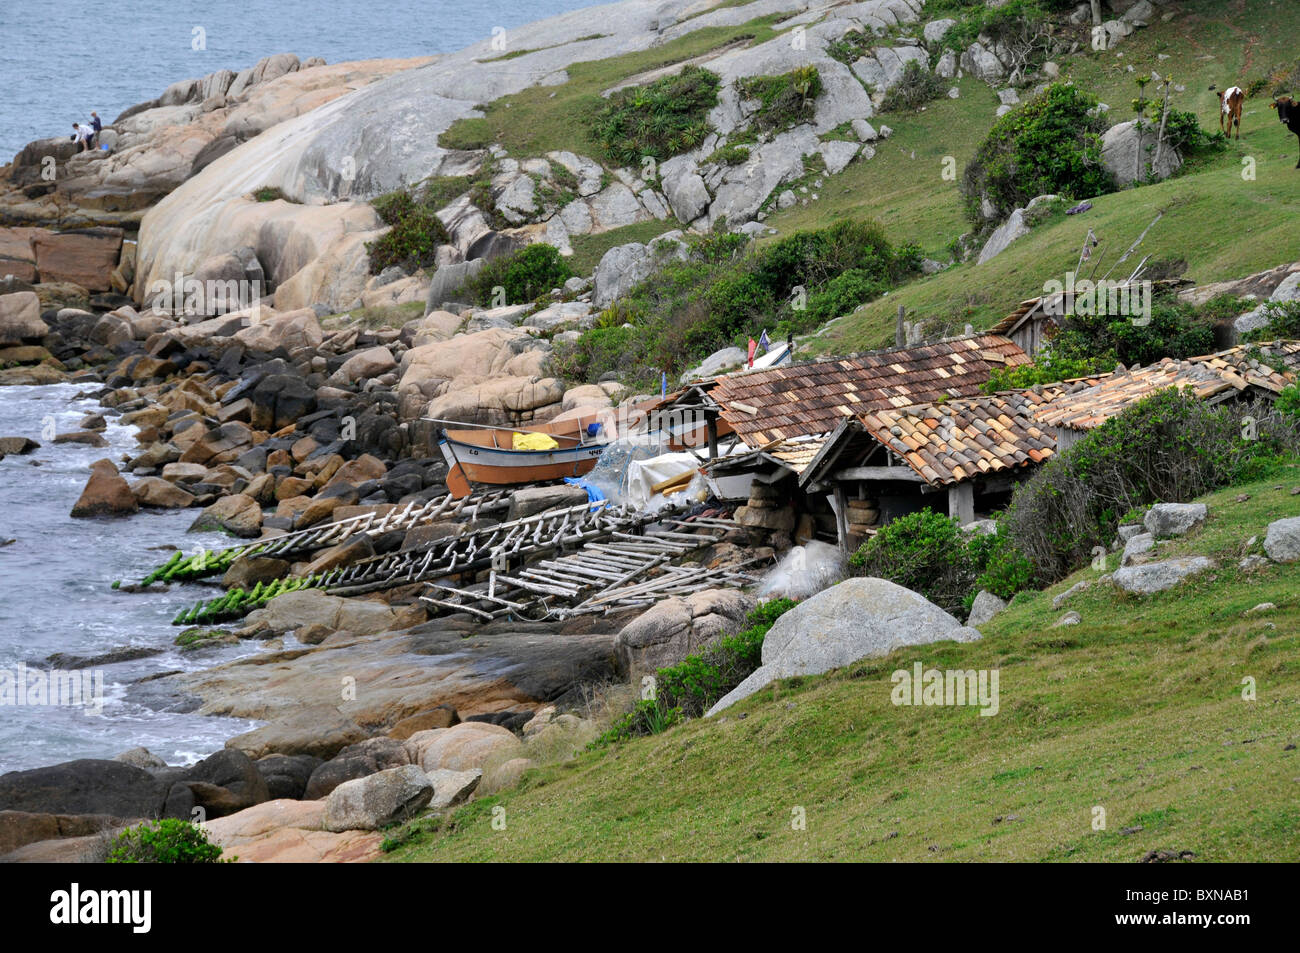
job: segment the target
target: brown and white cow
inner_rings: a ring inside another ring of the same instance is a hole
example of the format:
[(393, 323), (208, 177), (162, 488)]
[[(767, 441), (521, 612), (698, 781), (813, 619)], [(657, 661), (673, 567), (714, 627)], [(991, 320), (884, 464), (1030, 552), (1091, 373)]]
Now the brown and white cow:
[[(1270, 108), (1277, 110), (1279, 118), (1298, 139), (1300, 139), (1300, 103), (1289, 96), (1279, 96), (1270, 104)], [(1300, 160), (1295, 168), (1300, 169)]]
[(1237, 139), (1240, 140), (1240, 125), (1245, 96), (1244, 90), (1236, 85), (1217, 93), (1220, 103), (1220, 128), (1230, 139), (1234, 123), (1236, 124)]

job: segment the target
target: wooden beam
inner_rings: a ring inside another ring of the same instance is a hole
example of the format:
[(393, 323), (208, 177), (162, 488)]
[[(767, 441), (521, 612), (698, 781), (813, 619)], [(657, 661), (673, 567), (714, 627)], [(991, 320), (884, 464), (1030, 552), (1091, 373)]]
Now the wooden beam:
[(924, 483), (925, 479), (910, 468), (898, 466), (875, 466), (871, 467), (854, 467), (846, 468), (836, 471), (832, 475), (832, 479), (843, 481), (866, 480), (870, 481), (895, 480)]
[(834, 495), (838, 545), (842, 551), (847, 553), (850, 549), (847, 513), (847, 503), (846, 494), (842, 484), (837, 484), (834, 489)]

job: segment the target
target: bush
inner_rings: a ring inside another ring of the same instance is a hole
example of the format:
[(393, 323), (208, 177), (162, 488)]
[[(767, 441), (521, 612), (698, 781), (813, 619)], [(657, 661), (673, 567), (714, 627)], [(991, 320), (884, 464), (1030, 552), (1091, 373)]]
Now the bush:
[(909, 60), (898, 83), (886, 92), (881, 103), (881, 110), (887, 112), (907, 110), (917, 111), (923, 106), (944, 94), (947, 85), (943, 79), (930, 71), (915, 60)]
[(175, 819), (158, 820), (122, 830), (111, 842), (106, 863), (221, 863), (222, 848), (209, 842), (207, 834), (202, 828), (187, 821)]
[(1136, 325), (1128, 317), (1103, 314), (1072, 314), (1061, 319), (1059, 328), (1045, 345), (1035, 363), (994, 370), (984, 388), (985, 394), (1109, 372), (1120, 362), (1126, 366), (1152, 364), (1167, 357), (1179, 360), (1213, 351), (1215, 325), (1241, 310), (1236, 298), (1221, 296), (1199, 307), (1179, 300), (1173, 295), (1160, 295), (1151, 301), (1151, 321), (1143, 326)]
[(486, 305), (499, 303), (494, 289), (503, 288), (506, 304), (521, 304), (531, 302), (564, 284), (574, 274), (567, 262), (555, 247), (544, 243), (533, 243), (514, 253), (491, 260), (469, 281), (468, 286), (477, 304)]
[(976, 573), (966, 539), (957, 521), (927, 508), (892, 520), (857, 550), (849, 559), (853, 575), (880, 577), (917, 592), (947, 611), (960, 614), (966, 596), (971, 590)]
[(1263, 313), (1269, 323), (1263, 327), (1253, 330), (1243, 337), (1246, 342), (1300, 339), (1300, 301), (1290, 301), (1288, 302), (1268, 302), (1263, 307)]
[(688, 718), (699, 717), (760, 666), (763, 640), (775, 621), (798, 603), (788, 599), (774, 599), (748, 613), (746, 619), (747, 628), (738, 634), (725, 636), (675, 665), (659, 669), (655, 675), (656, 692), (654, 698), (641, 700), (590, 745), (595, 748), (633, 737), (658, 733)]
[[(1185, 502), (1212, 490), (1248, 478), (1260, 462), (1279, 454), (1300, 451), (1300, 434), (1276, 407), (1266, 403), (1211, 407), (1193, 396), (1171, 388), (1149, 397), (1091, 431), (1068, 450), (1049, 459), (1032, 478), (1017, 487), (1001, 524), (1010, 541), (1032, 564), (1036, 583), (1051, 584), (1090, 560), (1094, 548), (1109, 544), (1124, 513), (1156, 501)], [(1240, 421), (1248, 415), (1256, 419), (1257, 439), (1244, 439)]]
[(759, 131), (779, 131), (811, 119), (815, 110), (815, 100), (824, 91), (818, 68), (810, 65), (798, 68), (785, 74), (756, 76), (740, 81), (739, 88), (743, 97), (760, 100), (761, 106), (751, 118), (751, 129)]
[(437, 247), (451, 241), (445, 227), (431, 206), (416, 202), (409, 192), (402, 190), (380, 197), (372, 203), (378, 215), (391, 229), (376, 241), (367, 243), (371, 272), (376, 274), (395, 264), (410, 273), (422, 267), (430, 267), (435, 264)]
[(1112, 177), (1101, 165), (1101, 137), (1108, 127), (1105, 118), (1088, 114), (1097, 104), (1097, 99), (1073, 86), (1057, 82), (1031, 101), (999, 118), (964, 170), (962, 188), (970, 220), (981, 225), (985, 220), (981, 207), (986, 197), (999, 220), (1040, 194), (1056, 194), (1082, 200), (1116, 190)]
[(1274, 406), (1278, 413), (1296, 423), (1300, 425), (1300, 385), (1291, 385), (1283, 390), (1278, 396)]
[(662, 160), (697, 147), (708, 135), (707, 114), (716, 104), (720, 78), (715, 74), (698, 66), (688, 65), (678, 74), (662, 78), (644, 86), (627, 87), (612, 94), (595, 115), (594, 132), (609, 159), (621, 165), (637, 165), (646, 156)]
[[(720, 232), (692, 239), (686, 259), (669, 258), (620, 300), (618, 321), (634, 324), (637, 332), (600, 328), (585, 332), (578, 344), (557, 347), (557, 359), (567, 380), (593, 380), (609, 370), (652, 373), (657, 384), (659, 369), (675, 374), (719, 348), (744, 342), (765, 328), (776, 337), (802, 332), (883, 293), (919, 270), (920, 250), (916, 245), (892, 246), (875, 223), (843, 221), (822, 230), (798, 232), (757, 248), (742, 235)], [(805, 296), (795, 296), (796, 288), (804, 288)]]

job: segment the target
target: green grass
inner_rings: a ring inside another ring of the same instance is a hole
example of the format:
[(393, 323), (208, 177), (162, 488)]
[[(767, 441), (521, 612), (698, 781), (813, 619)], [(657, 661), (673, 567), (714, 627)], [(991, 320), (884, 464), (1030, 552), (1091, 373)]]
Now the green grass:
[(568, 261), (576, 274), (589, 276), (605, 252), (615, 246), (632, 242), (646, 243), (658, 236), (680, 227), (674, 220), (662, 221), (652, 219), (594, 234), (570, 236), (570, 243), (574, 253)]
[[(1053, 611), (1051, 597), (1099, 571), (1084, 569), (1046, 592), (1023, 595), (984, 629), (982, 641), (904, 650), (823, 676), (769, 687), (718, 718), (704, 719), (526, 774), (523, 785), (492, 800), (505, 811), (505, 830), (493, 829), (489, 810), (473, 803), (437, 832), (415, 837), (387, 860), (904, 860), (1137, 860), (1149, 850), (1194, 851), (1197, 861), (1292, 861), (1300, 851), (1300, 751), (1283, 749), (1300, 740), (1300, 564), (1270, 567), (1246, 577), (1231, 562), (1174, 590), (1142, 600), (1096, 586)], [(1273, 519), (1300, 513), (1300, 467), (1292, 465), (1258, 482), (1207, 496), (1212, 516), (1198, 536), (1172, 547), (1228, 555)], [(894, 707), (889, 674), (918, 661), (928, 667), (1000, 670), (1000, 712), (985, 718), (972, 708)], [(1076, 627), (1051, 627), (1067, 607), (1082, 614)], [(1242, 700), (1242, 678), (1256, 679), (1258, 700)], [(1278, 606), (1272, 613), (1246, 616), (1243, 612), (1266, 600)], [(806, 812), (807, 830), (792, 830), (792, 810)], [(1107, 813), (1104, 831), (1091, 827), (1097, 806)]]
[(599, 149), (591, 133), (591, 116), (604, 101), (600, 95), (603, 91), (641, 73), (673, 65), (746, 38), (758, 44), (778, 34), (772, 25), (779, 18), (769, 15), (738, 26), (701, 28), (660, 46), (612, 58), (576, 63), (568, 68), (569, 81), (559, 86), (535, 86), (485, 105), (483, 117), (461, 119), (440, 136), (440, 144), (448, 148), (481, 148), (494, 142), (503, 145), (510, 154), (521, 157), (540, 156), (549, 151), (567, 150), (591, 154)]
[[(1072, 266), (1089, 227), (1101, 238), (1112, 263), (1162, 208), (1167, 212), (1140, 249), (1157, 260), (1186, 259), (1188, 276), (1201, 283), (1235, 278), (1300, 258), (1300, 174), (1295, 169), (1295, 141), (1269, 108), (1266, 93), (1246, 102), (1243, 139), (1166, 182), (1093, 199), (1094, 210), (1078, 217), (1055, 216), (985, 266), (967, 263), (909, 285), (842, 320), (815, 341), (817, 352), (840, 353), (892, 344), (894, 317), (899, 302), (935, 332), (942, 324), (959, 331), (965, 322), (986, 328)], [(986, 85), (969, 79), (958, 82), (961, 98), (936, 100), (921, 113), (883, 114), (871, 122), (893, 126), (894, 136), (878, 144), (875, 159), (851, 164), (843, 173), (826, 181), (820, 201), (772, 214), (766, 222), (784, 234), (844, 217), (873, 218), (884, 224), (892, 241), (918, 241), (930, 256), (947, 261), (946, 244), (971, 228), (963, 217), (958, 184), (961, 170), (992, 123), (998, 100)], [(1297, 57), (1291, 38), (1300, 27), (1300, 10), (1294, 5), (1249, 5), (1230, 11), (1212, 0), (1192, 0), (1168, 23), (1157, 23), (1130, 36), (1115, 52), (1078, 54), (1060, 61), (1065, 75), (1110, 104), (1113, 122), (1129, 120), (1136, 86), (1124, 66), (1134, 64), (1140, 74), (1154, 69), (1187, 87), (1171, 101), (1175, 108), (1193, 110), (1206, 130), (1218, 131), (1218, 99), (1207, 87), (1246, 83)], [(1244, 181), (1241, 174), (1246, 157), (1255, 160), (1256, 180)], [(943, 178), (945, 156), (956, 159), (956, 179)]]

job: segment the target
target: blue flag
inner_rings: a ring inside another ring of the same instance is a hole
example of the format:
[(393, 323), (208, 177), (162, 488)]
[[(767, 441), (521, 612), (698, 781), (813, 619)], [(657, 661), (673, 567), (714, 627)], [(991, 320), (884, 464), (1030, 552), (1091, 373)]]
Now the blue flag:
[(762, 349), (763, 353), (767, 353), (770, 347), (770, 342), (766, 330), (764, 329), (760, 337), (758, 344)]

